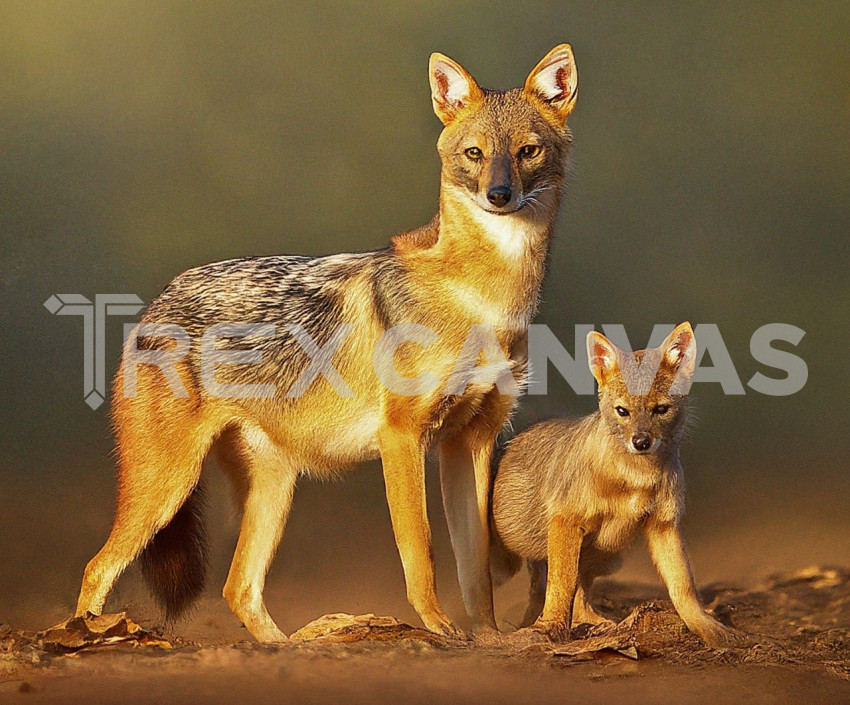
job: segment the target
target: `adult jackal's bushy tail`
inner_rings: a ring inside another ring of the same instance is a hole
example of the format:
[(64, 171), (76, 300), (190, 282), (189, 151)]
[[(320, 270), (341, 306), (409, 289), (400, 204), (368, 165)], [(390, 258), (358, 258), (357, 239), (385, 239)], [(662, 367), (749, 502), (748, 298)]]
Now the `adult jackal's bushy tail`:
[(140, 556), (140, 564), (145, 581), (157, 601), (165, 610), (167, 619), (172, 620), (181, 615), (201, 594), (205, 583), (208, 553), (206, 532), (203, 514), (205, 502), (204, 489), (199, 482), (169, 523), (157, 532)]

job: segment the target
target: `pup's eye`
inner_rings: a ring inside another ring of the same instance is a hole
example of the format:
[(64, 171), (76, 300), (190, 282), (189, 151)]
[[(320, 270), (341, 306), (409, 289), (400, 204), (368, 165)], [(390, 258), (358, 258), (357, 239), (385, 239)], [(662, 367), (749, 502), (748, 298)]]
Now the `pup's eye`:
[(464, 153), (468, 158), (474, 161), (477, 161), (481, 159), (483, 154), (480, 148), (474, 147), (470, 147), (465, 150)]
[(669, 410), (669, 405), (665, 404), (657, 405), (653, 410), (653, 414), (661, 415), (666, 414)]
[(617, 406), (616, 405), (615, 410), (619, 416), (623, 417), (627, 417), (631, 414), (630, 413), (627, 409), (621, 406)]
[(519, 156), (522, 158), (533, 158), (537, 156), (541, 153), (542, 149), (539, 145), (526, 145), (521, 147), (519, 151)]

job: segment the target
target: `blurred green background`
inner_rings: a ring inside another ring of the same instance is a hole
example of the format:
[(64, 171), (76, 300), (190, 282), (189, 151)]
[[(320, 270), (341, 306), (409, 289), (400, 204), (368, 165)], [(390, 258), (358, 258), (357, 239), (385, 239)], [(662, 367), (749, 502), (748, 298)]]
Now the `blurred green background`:
[[(644, 346), (654, 323), (717, 323), (744, 384), (760, 367), (749, 355), (749, 336), (764, 323), (787, 322), (807, 331), (796, 351), (809, 365), (809, 384), (793, 397), (723, 396), (718, 384), (695, 386), (699, 422), (683, 453), (689, 488), (688, 531), (699, 578), (739, 578), (811, 562), (850, 563), (850, 513), (847, 428), (850, 219), (850, 6), (846, 3), (738, 2), (728, 3), (472, 2), (75, 2), (54, 0), (0, 4), (0, 351), (2, 355), (0, 451), (0, 618), (43, 626), (72, 607), (84, 563), (104, 541), (112, 513), (113, 471), (106, 404), (94, 412), (82, 401), (82, 320), (51, 316), (41, 304), (53, 293), (135, 293), (148, 302), (176, 274), (196, 264), (245, 255), (281, 253), (319, 254), (382, 247), (393, 233), (425, 223), (437, 208), (439, 162), (434, 145), (441, 127), (431, 111), (426, 68), (432, 50), (456, 58), (488, 88), (519, 86), (531, 68), (555, 43), (572, 42), (580, 74), (580, 98), (570, 123), (575, 135), (573, 182), (560, 219), (540, 316), (571, 350), (574, 323), (624, 323), (635, 346)], [(289, 629), (304, 616), (333, 610), (390, 612), (409, 617), (376, 465), (335, 486), (302, 486), (281, 554), (270, 577), (270, 608)], [(237, 525), (217, 479), (211, 509), (216, 557), (210, 596), (221, 586)], [(524, 398), (517, 427), (553, 413), (585, 413), (595, 402), (555, 383), (547, 397)], [(433, 469), (429, 483), (443, 598), (456, 616), (460, 608)], [(109, 375), (117, 364), (123, 318), (111, 319), (107, 327)], [(116, 601), (147, 601), (130, 576), (119, 589)], [(637, 556), (626, 573), (650, 576), (645, 560)]]

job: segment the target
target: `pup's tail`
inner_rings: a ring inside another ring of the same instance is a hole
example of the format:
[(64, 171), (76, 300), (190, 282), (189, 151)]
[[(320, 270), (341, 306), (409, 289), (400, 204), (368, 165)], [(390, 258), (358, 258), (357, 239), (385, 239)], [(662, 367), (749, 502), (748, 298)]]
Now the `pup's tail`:
[(205, 583), (208, 553), (206, 529), (203, 518), (204, 502), (204, 490), (200, 483), (194, 489), (169, 523), (157, 532), (140, 556), (140, 563), (144, 579), (158, 603), (165, 609), (167, 620), (172, 621), (182, 614), (201, 594)]
[(522, 558), (508, 549), (504, 544), (496, 528), (493, 513), (493, 496), (499, 465), (506, 449), (506, 442), (499, 440), (496, 445), (492, 454), (491, 467), (490, 528), (490, 567), (491, 579), (494, 587), (498, 587), (506, 582), (518, 572), (522, 565)]

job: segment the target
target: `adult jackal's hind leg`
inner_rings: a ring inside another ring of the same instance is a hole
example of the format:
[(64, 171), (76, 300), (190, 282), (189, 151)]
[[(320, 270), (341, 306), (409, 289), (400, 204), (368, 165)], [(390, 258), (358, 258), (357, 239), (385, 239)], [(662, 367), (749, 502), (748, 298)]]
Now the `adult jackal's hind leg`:
[(129, 563), (133, 561), (158, 531), (169, 523), (198, 483), (202, 463), (216, 430), (209, 425), (193, 419), (173, 419), (169, 426), (157, 424), (155, 420), (147, 420), (143, 423), (120, 427), (120, 409), (118, 441), (120, 457), (118, 499), (115, 517), (110, 534), (104, 546), (87, 565), (75, 614), (81, 616), (87, 613), (100, 614), (114, 583)]
[(243, 513), (239, 539), (223, 593), (231, 609), (255, 638), (261, 642), (283, 642), (287, 638), (268, 613), (263, 597), (266, 574), (281, 538), (291, 505), (298, 469), (286, 455), (257, 427), (228, 433), (227, 445), (216, 454), (235, 487), (237, 496), (242, 503)]

